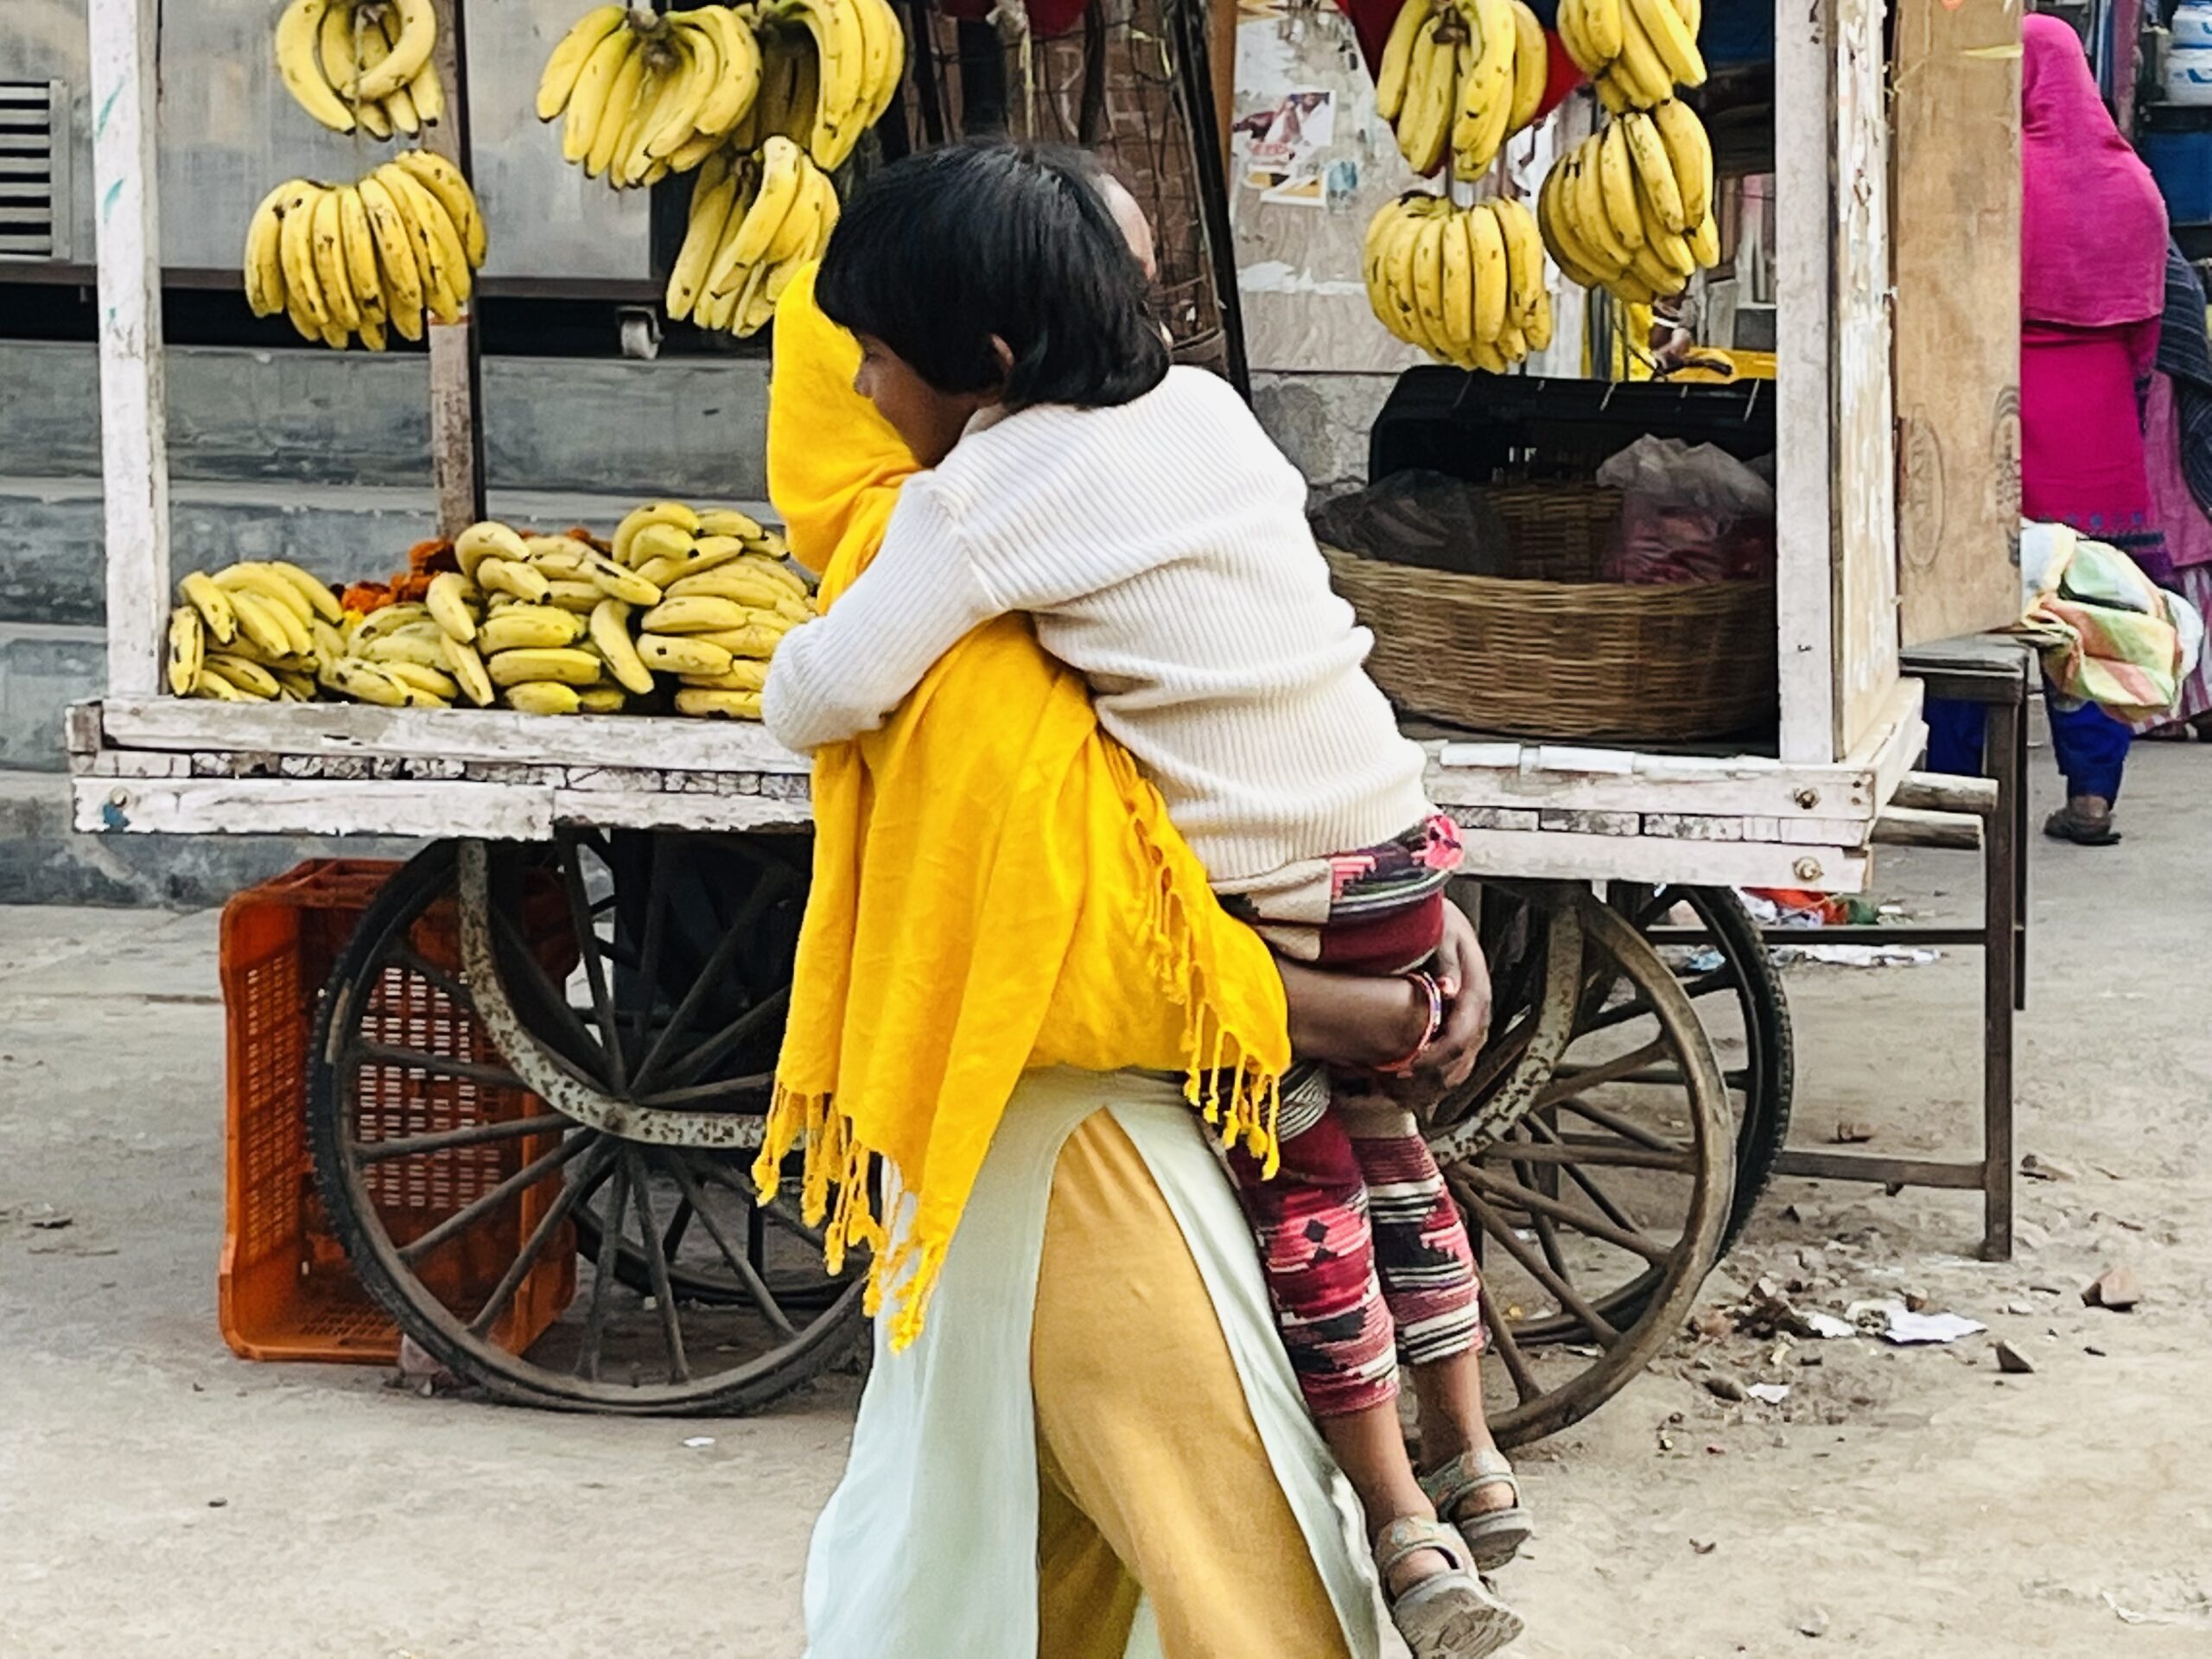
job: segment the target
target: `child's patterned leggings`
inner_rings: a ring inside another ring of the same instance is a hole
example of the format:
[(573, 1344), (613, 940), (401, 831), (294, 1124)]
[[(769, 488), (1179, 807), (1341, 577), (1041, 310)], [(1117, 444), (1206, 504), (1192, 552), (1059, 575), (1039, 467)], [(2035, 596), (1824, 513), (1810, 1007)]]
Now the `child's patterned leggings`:
[(1273, 1179), (1261, 1179), (1259, 1163), (1240, 1147), (1229, 1154), (1232, 1176), (1259, 1243), (1265, 1276), (1300, 1390), (1316, 1417), (1340, 1416), (1387, 1404), (1397, 1397), (1397, 1363), (1418, 1365), (1481, 1348), (1483, 1334), (1473, 1257), (1463, 1222), (1412, 1116), (1393, 1104), (1338, 1099), (1313, 1127), (1281, 1143), (1281, 1167)]

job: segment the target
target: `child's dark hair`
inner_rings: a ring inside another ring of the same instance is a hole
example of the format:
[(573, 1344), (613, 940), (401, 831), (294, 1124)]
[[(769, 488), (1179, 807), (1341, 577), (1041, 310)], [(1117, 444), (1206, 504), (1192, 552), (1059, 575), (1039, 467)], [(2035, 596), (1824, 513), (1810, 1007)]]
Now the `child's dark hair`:
[[(981, 143), (913, 154), (885, 168), (855, 194), (830, 238), (814, 291), (822, 310), (842, 327), (879, 340), (940, 392), (978, 392), (1001, 386), (1007, 404), (1109, 407), (1128, 403), (1160, 385), (1170, 357), (1152, 308), (1150, 285), (1098, 188), (1096, 165), (1078, 152)], [(1012, 362), (1003, 365), (993, 340), (1003, 341)]]

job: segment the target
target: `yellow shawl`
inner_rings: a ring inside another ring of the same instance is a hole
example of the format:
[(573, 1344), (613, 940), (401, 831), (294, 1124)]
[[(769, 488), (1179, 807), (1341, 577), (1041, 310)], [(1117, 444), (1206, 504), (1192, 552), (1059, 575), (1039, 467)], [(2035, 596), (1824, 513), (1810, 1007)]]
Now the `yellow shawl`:
[[(1098, 727), (1084, 682), (1042, 651), (1026, 617), (985, 623), (948, 652), (880, 730), (818, 752), (813, 769), (814, 871), (772, 1109), (754, 1175), (764, 1194), (773, 1192), (787, 1154), (804, 1140), (803, 1206), (810, 1224), (827, 1217), (827, 1258), (836, 1272), (849, 1246), (872, 1248), (870, 1309), (893, 1292), (892, 1345), (902, 1348), (920, 1331), (934, 1280), (1006, 1104), (1027, 1067), (1179, 1071), (1206, 1117), (1273, 1164), (1275, 1085), (1290, 1057), (1281, 977), (1258, 937), (1223, 912), (1154, 789)], [(822, 603), (833, 604), (877, 552), (902, 479), (918, 468), (895, 432), (852, 387), (858, 345), (815, 306), (810, 270), (785, 289), (778, 309), (768, 426), (770, 490), (798, 560), (823, 573)], [(890, 1210), (880, 1221), (869, 1198), (872, 1156), (892, 1166)]]

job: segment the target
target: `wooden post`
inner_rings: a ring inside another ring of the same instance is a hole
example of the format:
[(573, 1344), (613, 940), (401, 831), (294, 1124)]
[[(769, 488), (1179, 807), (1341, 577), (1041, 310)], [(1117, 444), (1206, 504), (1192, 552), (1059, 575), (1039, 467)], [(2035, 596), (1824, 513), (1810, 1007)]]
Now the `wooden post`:
[(169, 513), (156, 179), (157, 0), (91, 0), (88, 10), (94, 175), (105, 556), (107, 690), (110, 696), (150, 696), (157, 690), (169, 588)]
[[(452, 325), (432, 324), (428, 332), (430, 367), (430, 433), (440, 534), (449, 538), (486, 516), (480, 339), (474, 327), (474, 299), (461, 321)], [(447, 114), (438, 126), (425, 130), (425, 146), (454, 162), (473, 181), (462, 0), (432, 0), (437, 20), (437, 41), (433, 61), (447, 91)]]

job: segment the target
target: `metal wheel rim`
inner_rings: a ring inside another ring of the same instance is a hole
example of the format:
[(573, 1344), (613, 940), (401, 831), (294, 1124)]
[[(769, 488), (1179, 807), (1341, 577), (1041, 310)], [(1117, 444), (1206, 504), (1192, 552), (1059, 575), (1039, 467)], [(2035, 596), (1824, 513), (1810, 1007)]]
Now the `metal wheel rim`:
[[(531, 1109), (532, 1132), (507, 1128), (498, 1140), (523, 1144), (531, 1154), (506, 1182), (513, 1191), (477, 1220), (492, 1220), (532, 1192), (540, 1193), (537, 1212), (506, 1270), (472, 1314), (455, 1310), (416, 1270), (442, 1244), (430, 1233), (401, 1241), (378, 1215), (370, 1172), (378, 1164), (437, 1155), (448, 1147), (394, 1153), (390, 1141), (356, 1139), (364, 1065), (353, 1015), (392, 985), (391, 964), (413, 949), (409, 932), (442, 894), (461, 889), (461, 933), (487, 929), (482, 915), (472, 921), (460, 868), (484, 857), (482, 843), (442, 843), (426, 851), (394, 880), (397, 899), (372, 911), (342, 960), (319, 1020), (310, 1088), (310, 1125), (320, 1182), (363, 1281), (406, 1332), (453, 1373), (507, 1402), (556, 1408), (642, 1414), (753, 1410), (813, 1375), (851, 1345), (862, 1328), (861, 1276), (853, 1274), (815, 1311), (784, 1308), (780, 1329), (760, 1309), (766, 1346), (718, 1370), (715, 1365), (735, 1344), (702, 1344), (691, 1338), (708, 1304), (677, 1294), (666, 1262), (652, 1269), (664, 1294), (630, 1307), (613, 1265), (612, 1245), (620, 1237), (652, 1262), (663, 1234), (669, 1192), (696, 1190), (701, 1232), (736, 1275), (751, 1254), (729, 1220), (747, 1185), (736, 1151), (631, 1138), (543, 1103)], [(562, 1225), (595, 1195), (604, 1196), (619, 1225), (597, 1229), (590, 1282), (562, 1314), (557, 1347), (575, 1347), (567, 1370), (538, 1362), (550, 1338), (518, 1355), (496, 1343), (497, 1299), (516, 1300), (522, 1268), (550, 1259)], [(659, 1382), (609, 1380), (609, 1336), (635, 1337), (640, 1327), (658, 1327), (665, 1372)], [(428, 964), (432, 987), (448, 1006), (477, 1005), (477, 982)], [(503, 1064), (474, 1066), (475, 1080), (489, 1086), (529, 1088), (524, 1068), (500, 1053)]]
[[(1495, 1353), (1512, 1385), (1513, 1403), (1492, 1413), (1492, 1430), (1505, 1445), (1536, 1439), (1580, 1421), (1642, 1371), (1680, 1324), (1717, 1256), (1732, 1186), (1733, 1143), (1725, 1087), (1708, 1039), (1671, 969), (1626, 921), (1572, 884), (1511, 884), (1513, 895), (1579, 929), (1588, 956), (1573, 967), (1573, 997), (1580, 1002), (1592, 981), (1591, 960), (1633, 982), (1662, 1045), (1675, 1058), (1687, 1108), (1687, 1141), (1641, 1154), (1634, 1142), (1611, 1149), (1595, 1138), (1541, 1128), (1548, 1114), (1597, 1109), (1589, 1096), (1606, 1087), (1605, 1067), (1639, 1057), (1652, 1043), (1567, 1077), (1541, 1056), (1491, 1082), (1494, 1092), (1514, 1084), (1529, 1104), (1497, 1139), (1468, 1149), (1462, 1129), (1482, 1103), (1459, 1103), (1462, 1116), (1431, 1137), (1473, 1237), (1534, 1283), (1545, 1273), (1568, 1287), (1558, 1312), (1516, 1321), (1493, 1299), (1497, 1281), (1485, 1268), (1483, 1311)], [(1671, 1242), (1647, 1236), (1639, 1226), (1616, 1226), (1598, 1210), (1602, 1198), (1630, 1223), (1636, 1219), (1595, 1176), (1612, 1161), (1633, 1170), (1637, 1157), (1690, 1182), (1680, 1229)], [(1592, 1228), (1639, 1241), (1649, 1266), (1624, 1281), (1586, 1292), (1563, 1262), (1567, 1231), (1587, 1237)], [(1565, 1345), (1579, 1336), (1599, 1347), (1595, 1359), (1571, 1376), (1547, 1387), (1530, 1358), (1530, 1351)], [(1577, 1194), (1562, 1198), (1531, 1171), (1548, 1167), (1576, 1184)], [(1556, 1001), (1562, 993), (1554, 960), (1531, 994)], [(1604, 1031), (1586, 1007), (1565, 1052), (1570, 1054), (1586, 1031)], [(1623, 1084), (1637, 1080), (1641, 1065), (1620, 1072)]]

